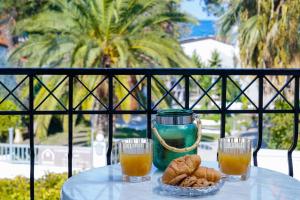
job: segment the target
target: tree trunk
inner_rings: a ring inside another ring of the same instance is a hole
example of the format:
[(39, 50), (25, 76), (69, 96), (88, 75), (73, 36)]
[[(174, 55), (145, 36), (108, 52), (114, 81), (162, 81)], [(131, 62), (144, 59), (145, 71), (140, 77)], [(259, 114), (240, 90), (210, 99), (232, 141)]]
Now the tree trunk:
[[(93, 114), (91, 118), (91, 127), (94, 134), (95, 135), (100, 134), (104, 136), (104, 137), (108, 136), (109, 132), (109, 116), (105, 114)], [(113, 132), (114, 134), (116, 130), (114, 122), (115, 122), (116, 116), (117, 115), (113, 115)]]
[[(92, 130), (94, 133), (94, 135), (100, 134), (104, 136), (107, 136), (109, 131), (109, 120), (108, 115), (104, 114), (93, 114), (91, 118), (91, 126)], [(96, 91), (102, 102), (108, 102), (108, 86), (105, 81)], [(93, 106), (93, 110), (99, 110), (103, 109), (103, 108), (99, 102), (95, 101)], [(115, 129), (114, 127), (113, 125), (113, 129)]]
[(104, 136), (108, 135), (108, 116), (104, 114), (94, 114), (96, 115), (92, 115), (91, 119), (91, 123), (92, 129), (95, 134), (100, 134)]
[[(130, 95), (128, 98), (130, 98), (131, 102), (131, 106), (130, 109), (133, 110), (137, 110), (139, 106), (138, 102), (133, 98), (134, 97)], [(129, 81), (130, 87), (132, 87), (137, 84), (138, 80), (137, 82), (136, 76), (132, 75), (131, 74)], [(138, 95), (136, 91), (133, 91), (133, 95), (135, 95), (138, 99)]]
[[(108, 115), (104, 114), (95, 114), (91, 116), (91, 126), (92, 130), (95, 134), (101, 134), (104, 136), (106, 136), (108, 133)], [(102, 107), (101, 106), (99, 102), (95, 101), (93, 106), (93, 110), (101, 110)], [(102, 93), (107, 93), (103, 91), (103, 88), (100, 88), (97, 92), (98, 94), (100, 93), (101, 95), (97, 95), (106, 99), (108, 99), (105, 97), (109, 96)], [(104, 102), (106, 102), (105, 100)]]

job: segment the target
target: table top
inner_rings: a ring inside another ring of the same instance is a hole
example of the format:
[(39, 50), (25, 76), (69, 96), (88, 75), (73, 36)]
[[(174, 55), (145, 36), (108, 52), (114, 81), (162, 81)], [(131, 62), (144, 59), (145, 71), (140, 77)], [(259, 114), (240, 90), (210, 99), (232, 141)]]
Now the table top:
[[(163, 200), (174, 199), (174, 196), (164, 196), (158, 193), (158, 178), (161, 177), (162, 173), (154, 168), (151, 173), (151, 181), (148, 181), (140, 183), (127, 183), (122, 181), (121, 169), (120, 165), (113, 165), (104, 167), (92, 169), (75, 175), (66, 181), (62, 188), (61, 195), (61, 200), (124, 200), (132, 200), (136, 199), (141, 200)], [(257, 167), (251, 167), (250, 177), (246, 181), (230, 182), (226, 182), (220, 190), (216, 194), (200, 198), (203, 200), (221, 200), (219, 199), (241, 200), (300, 200), (300, 182), (295, 179), (284, 174)], [(217, 162), (203, 162), (201, 166), (213, 167), (217, 169)], [(187, 197), (180, 197), (180, 199), (192, 199)]]

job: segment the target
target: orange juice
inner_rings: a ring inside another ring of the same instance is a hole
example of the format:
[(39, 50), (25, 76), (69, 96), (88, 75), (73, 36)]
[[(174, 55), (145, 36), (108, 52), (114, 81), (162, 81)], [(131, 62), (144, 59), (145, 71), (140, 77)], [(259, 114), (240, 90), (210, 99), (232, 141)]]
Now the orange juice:
[(121, 153), (120, 156), (120, 161), (123, 174), (130, 176), (144, 176), (148, 174), (150, 172), (152, 164), (152, 155), (151, 153), (135, 154), (131, 154)]
[(229, 175), (242, 175), (247, 173), (248, 167), (250, 163), (251, 159), (251, 153), (240, 153), (236, 154), (230, 153), (219, 152), (218, 156), (219, 162), (220, 167), (222, 172)]

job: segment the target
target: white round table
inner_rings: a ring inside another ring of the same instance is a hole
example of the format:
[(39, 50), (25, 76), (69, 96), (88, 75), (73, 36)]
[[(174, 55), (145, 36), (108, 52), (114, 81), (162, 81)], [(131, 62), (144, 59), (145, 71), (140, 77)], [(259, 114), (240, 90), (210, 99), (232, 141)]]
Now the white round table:
[[(151, 181), (139, 183), (130, 183), (122, 182), (121, 170), (120, 165), (112, 165), (104, 167), (92, 169), (75, 175), (66, 181), (62, 188), (61, 195), (61, 200), (160, 200), (177, 199), (172, 196), (163, 196), (157, 192), (157, 188), (158, 184), (157, 180), (163, 173), (154, 168), (151, 173)], [(215, 194), (210, 196), (200, 197), (203, 200), (300, 200), (300, 182), (286, 175), (266, 169), (255, 167), (251, 167), (251, 174), (248, 180), (236, 182), (226, 182), (220, 190)], [(213, 162), (204, 162), (200, 165), (216, 168), (217, 163)], [(180, 199), (196, 199), (194, 198), (186, 198), (180, 197)]]

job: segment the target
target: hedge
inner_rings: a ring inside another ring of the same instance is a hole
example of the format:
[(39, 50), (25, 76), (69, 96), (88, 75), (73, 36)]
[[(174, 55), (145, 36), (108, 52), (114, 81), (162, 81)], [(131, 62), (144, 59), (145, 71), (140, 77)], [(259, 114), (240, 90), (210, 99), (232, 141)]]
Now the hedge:
[[(63, 184), (67, 179), (67, 173), (59, 174), (50, 173), (35, 181), (35, 199), (42, 200), (60, 200), (60, 191)], [(0, 179), (0, 200), (30, 200), (30, 193), (29, 178), (19, 176), (13, 179)]]

